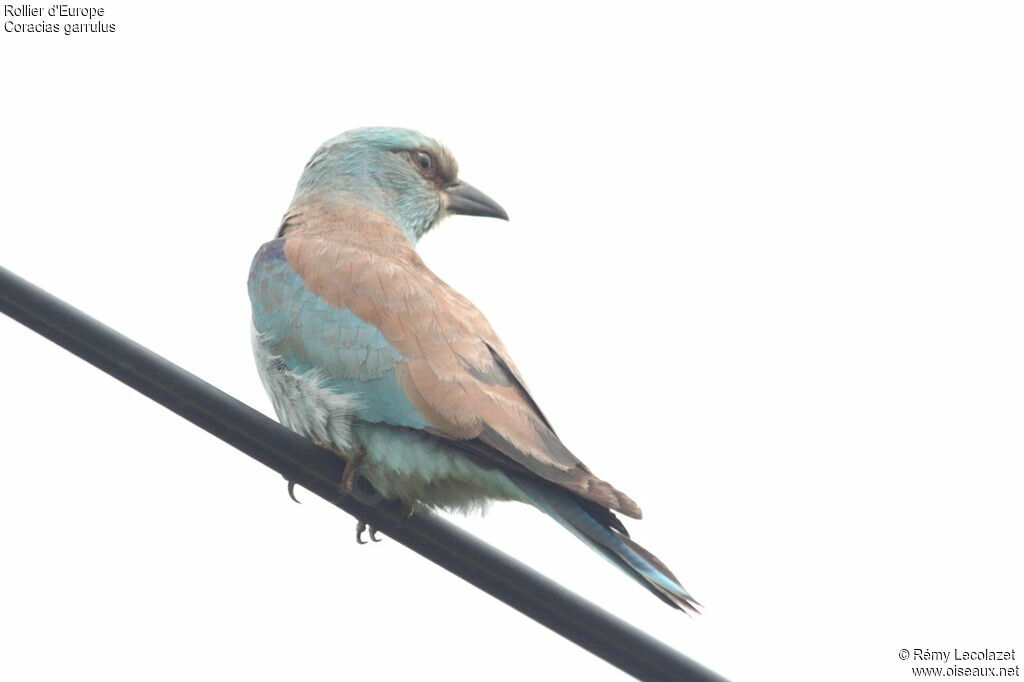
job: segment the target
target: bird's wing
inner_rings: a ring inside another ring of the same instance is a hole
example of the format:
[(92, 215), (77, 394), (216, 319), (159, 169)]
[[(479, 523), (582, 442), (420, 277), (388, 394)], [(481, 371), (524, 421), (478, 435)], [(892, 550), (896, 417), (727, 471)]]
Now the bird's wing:
[(402, 234), (377, 227), (361, 235), (354, 227), (343, 240), (330, 231), (301, 233), (267, 243), (257, 255), (249, 281), (257, 331), (268, 336), (287, 366), (298, 371), (318, 371), (339, 390), (358, 393), (363, 404), (362, 419), (425, 430), (447, 439), (467, 453), (498, 466), (531, 473), (608, 508), (639, 518), (640, 510), (631, 499), (594, 475), (561, 443), (527, 391), (505, 349), (482, 314), (468, 300), (431, 273)]

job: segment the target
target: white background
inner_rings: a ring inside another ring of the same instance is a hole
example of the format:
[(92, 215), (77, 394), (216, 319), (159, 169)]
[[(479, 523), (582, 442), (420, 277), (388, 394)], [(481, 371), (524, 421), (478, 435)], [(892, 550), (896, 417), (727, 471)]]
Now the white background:
[[(630, 524), (636, 538), (666, 561), (707, 609), (694, 620), (665, 607), (550, 521), (526, 507), (504, 506), (460, 524), (734, 680), (911, 680), (899, 648), (1024, 648), (1021, 533), (1024, 382), (1022, 187), (1024, 180), (1024, 15), (1018, 3), (884, 2), (858, 3), (557, 4), (409, 3), (240, 4), (111, 2), (104, 5), (117, 33), (96, 35), (2, 35), (2, 247), (0, 263), (259, 409), (271, 412), (250, 358), (245, 280), (252, 252), (274, 233), (304, 163), (320, 142), (352, 126), (401, 124), (433, 135), (453, 149), (466, 179), (503, 203), (512, 222), (454, 217), (421, 242), (426, 262), (489, 315), (563, 439), (597, 472), (641, 502), (647, 518)], [(289, 502), (280, 477), (11, 321), (2, 317), (0, 564), (0, 678), (16, 680), (479, 680), (624, 679), (623, 674), (395, 544), (355, 545), (352, 519), (306, 493), (302, 507)]]

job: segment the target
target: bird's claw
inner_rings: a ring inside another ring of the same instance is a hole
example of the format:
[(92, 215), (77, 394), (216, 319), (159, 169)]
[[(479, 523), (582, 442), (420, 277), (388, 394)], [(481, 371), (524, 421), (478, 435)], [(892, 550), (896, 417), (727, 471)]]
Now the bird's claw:
[(300, 502), (295, 495), (295, 485), (296, 485), (294, 481), (288, 481), (288, 494), (291, 499), (297, 504), (301, 504), (301, 500)]
[(362, 537), (364, 532), (369, 531), (369, 537), (372, 542), (379, 542), (382, 540), (377, 537), (377, 529), (374, 527), (369, 525), (364, 521), (360, 520), (357, 524), (356, 531), (356, 540), (358, 544), (368, 544)]

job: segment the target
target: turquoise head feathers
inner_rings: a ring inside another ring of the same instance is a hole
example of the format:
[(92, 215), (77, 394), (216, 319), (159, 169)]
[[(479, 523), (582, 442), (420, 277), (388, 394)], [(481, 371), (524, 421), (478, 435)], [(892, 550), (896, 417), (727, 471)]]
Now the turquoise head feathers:
[(301, 176), (293, 203), (316, 201), (332, 204), (357, 204), (384, 215), (396, 224), (414, 243), (448, 214), (463, 214), (495, 217), (507, 220), (507, 214), (496, 202), (458, 178), (458, 165), (450, 152), (435, 140), (416, 131), (402, 128), (371, 127), (350, 130), (325, 142), (312, 157)]

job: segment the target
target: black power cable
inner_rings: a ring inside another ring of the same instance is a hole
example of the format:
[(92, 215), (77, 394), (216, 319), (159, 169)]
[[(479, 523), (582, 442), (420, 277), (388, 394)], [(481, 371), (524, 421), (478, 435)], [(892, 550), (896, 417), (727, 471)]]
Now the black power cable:
[(345, 464), (336, 456), (288, 430), (271, 419), (5, 269), (0, 266), (0, 310), (16, 320), (326, 500), (379, 529), (388, 536), (640, 680), (655, 682), (720, 681), (726, 679), (514, 559), (433, 514), (419, 512), (408, 518), (387, 504), (364, 504), (349, 496), (339, 499), (337, 493)]

